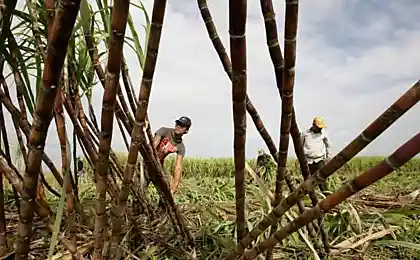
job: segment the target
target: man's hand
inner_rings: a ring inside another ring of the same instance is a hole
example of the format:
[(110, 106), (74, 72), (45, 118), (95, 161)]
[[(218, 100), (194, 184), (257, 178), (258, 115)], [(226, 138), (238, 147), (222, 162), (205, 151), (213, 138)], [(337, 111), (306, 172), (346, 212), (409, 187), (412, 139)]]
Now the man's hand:
[(182, 166), (183, 156), (179, 155), (178, 154), (176, 161), (174, 171), (173, 178), (171, 182), (171, 193), (173, 194), (176, 192), (180, 182), (181, 176)]
[(170, 190), (172, 195), (173, 195), (175, 194), (177, 190), (177, 186), (178, 186), (176, 182), (176, 180), (172, 179), (172, 181), (170, 183)]

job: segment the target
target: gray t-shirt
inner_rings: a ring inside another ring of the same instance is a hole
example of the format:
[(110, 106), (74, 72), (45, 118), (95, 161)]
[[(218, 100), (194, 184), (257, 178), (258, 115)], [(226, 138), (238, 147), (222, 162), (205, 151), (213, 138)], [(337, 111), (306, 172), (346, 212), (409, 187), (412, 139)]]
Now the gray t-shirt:
[(331, 142), (328, 135), (324, 130), (320, 133), (316, 133), (308, 129), (301, 134), (301, 138), (305, 156), (306, 156), (308, 163), (313, 164), (311, 163), (316, 163), (322, 160), (329, 159), (331, 158)]
[(173, 128), (162, 127), (157, 130), (156, 134), (154, 135), (161, 136), (161, 140), (157, 147), (157, 151), (158, 157), (162, 164), (167, 155), (171, 153), (175, 153), (175, 152), (179, 155), (184, 156), (185, 154), (185, 147), (183, 141), (177, 142), (174, 140), (172, 134), (174, 130)]

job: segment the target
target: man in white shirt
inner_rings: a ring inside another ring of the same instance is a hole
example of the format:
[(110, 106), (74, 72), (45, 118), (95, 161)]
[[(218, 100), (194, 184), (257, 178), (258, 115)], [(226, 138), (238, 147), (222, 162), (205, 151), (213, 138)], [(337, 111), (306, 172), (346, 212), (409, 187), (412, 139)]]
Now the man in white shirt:
[[(327, 161), (331, 159), (331, 142), (328, 135), (324, 129), (327, 127), (324, 118), (318, 116), (313, 119), (313, 123), (311, 128), (305, 131), (301, 134), (301, 138), (305, 156), (307, 160), (311, 175), (321, 168)], [(321, 183), (320, 187), (323, 192), (325, 189), (325, 185)]]

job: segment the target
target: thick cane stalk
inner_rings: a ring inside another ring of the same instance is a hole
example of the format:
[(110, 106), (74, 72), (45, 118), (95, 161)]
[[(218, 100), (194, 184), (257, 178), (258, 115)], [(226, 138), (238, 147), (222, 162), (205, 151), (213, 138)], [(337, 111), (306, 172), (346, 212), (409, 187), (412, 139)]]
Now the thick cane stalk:
[[(277, 27), (273, 5), (271, 0), (260, 0), (261, 9), (263, 14), (266, 33), (266, 39), (270, 55), (274, 68), (276, 81), (282, 103), (282, 120), (280, 128), (280, 133), (279, 155), (276, 181), (274, 207), (283, 199), (282, 194), (284, 179), (290, 188), (289, 177), (285, 175), (288, 149), (289, 143), (289, 133), (291, 132), (293, 141), (295, 145), (295, 152), (301, 165), (307, 165), (305, 158), (299, 155), (304, 152), (302, 147), (296, 147), (296, 145), (300, 145), (300, 132), (297, 126), (293, 105), (293, 89), (290, 93), (290, 84), (294, 85), (294, 67), (285, 74), (284, 62), (278, 38)], [(298, 8), (297, 3), (295, 8), (286, 5), (286, 18), (285, 27), (293, 30), (292, 34), (296, 34), (297, 28), (297, 22)], [(291, 50), (292, 54), (288, 57), (293, 59), (292, 63), (295, 64), (296, 43), (296, 39), (292, 40), (289, 45), (287, 38), (296, 36), (285, 35), (285, 47), (287, 51)], [(328, 244), (327, 236), (323, 226), (323, 222), (320, 218), (318, 221), (321, 235), (324, 241), (325, 248), (329, 249)], [(316, 248), (319, 249), (318, 242), (316, 239), (316, 234), (312, 227), (313, 223), (308, 224), (308, 230)], [(311, 191), (310, 195), (313, 205), (316, 205), (317, 201), (315, 193)], [(300, 213), (304, 213), (305, 209), (300, 201), (298, 203)], [(272, 226), (272, 233), (277, 229), (277, 220)], [(272, 253), (270, 249), (267, 253), (267, 259), (272, 259)], [(289, 18), (293, 19), (291, 29), (289, 22)], [(286, 33), (290, 33), (290, 30), (286, 30)], [(282, 87), (286, 84), (286, 88)]]
[(320, 202), (313, 208), (309, 210), (276, 232), (268, 239), (258, 244), (250, 250), (244, 253), (243, 259), (253, 259), (260, 253), (275, 246), (280, 241), (295, 232), (308, 223), (326, 213), (346, 199), (363, 189), (367, 187), (391, 173), (399, 168), (420, 152), (420, 133), (417, 134), (400, 147), (393, 153), (377, 165), (360, 175)]
[[(206, 0), (198, 0), (199, 10), (200, 8), (201, 15), (205, 23), (209, 36), (227, 74), (230, 79), (232, 78), (232, 68), (230, 60), (221, 41), (219, 37), (214, 23), (210, 12), (208, 8)], [(265, 127), (263, 122), (255, 107), (247, 95), (246, 98), (246, 108), (249, 115), (250, 115), (257, 130), (264, 141), (270, 152), (275, 161), (278, 162), (278, 153), (277, 148), (272, 139), (270, 135)], [(295, 189), (295, 188), (290, 178), (286, 174), (285, 178), (289, 189), (292, 193)], [(311, 236), (315, 238), (316, 234), (311, 223), (308, 226), (308, 230)], [(298, 206), (300, 213), (303, 213), (305, 210), (303, 203), (299, 200)], [(293, 130), (293, 120), (292, 122), (292, 132)], [(298, 129), (298, 139), (300, 134)]]
[[(279, 150), (279, 156), (277, 167), (277, 172), (275, 190), (275, 196), (274, 207), (283, 199), (283, 188), (285, 180), (285, 175), (288, 152), (291, 120), (293, 105), (293, 95), (295, 72), (296, 48), (296, 42), (298, 22), (298, 1), (294, 1), (286, 0), (285, 17), (285, 30), (284, 43), (285, 47), (284, 74), (281, 92), (281, 96), (282, 100), (281, 105), (281, 118), (280, 127)], [(272, 227), (274, 231), (277, 226), (277, 219)]]
[(246, 44), (246, 39), (245, 32), (247, 12), (247, 0), (229, 0), (229, 23), (230, 45), (232, 65), (232, 94), (233, 110), (234, 132), (234, 158), (235, 170), (236, 212), (237, 238), (238, 243), (245, 234), (245, 185), (244, 181), (245, 165), (246, 122), (246, 103), (247, 81)]
[(117, 206), (113, 211), (114, 218), (113, 221), (113, 239), (112, 243), (119, 239), (121, 227), (121, 220), (126, 210), (127, 199), (137, 161), (137, 156), (139, 149), (143, 158), (144, 158), (153, 182), (163, 194), (165, 199), (169, 203), (171, 210), (175, 213), (178, 226), (188, 241), (193, 242), (182, 221), (181, 216), (176, 206), (161, 166), (156, 160), (153, 149), (149, 142), (147, 137), (143, 131), (146, 125), (147, 111), (152, 85), (152, 81), (155, 69), (161, 34), (166, 6), (166, 0), (154, 0), (152, 15), (152, 23), (149, 40), (147, 48), (147, 55), (139, 95), (139, 104), (136, 110), (135, 119), (136, 123), (131, 134), (132, 139), (126, 165), (124, 171), (124, 175), (123, 184)]
[(233, 259), (237, 256), (242, 254), (245, 248), (263, 232), (267, 229), (274, 220), (280, 217), (308, 193), (318, 184), (322, 182), (355, 156), (387, 129), (413, 106), (417, 104), (420, 99), (420, 81), (418, 81), (404, 94), (374, 121), (359, 135), (349, 144), (320, 169), (306, 180), (293, 192), (278, 205), (262, 220), (238, 243), (230, 254), (225, 259)]
[[(96, 170), (97, 183), (96, 181), (97, 196), (96, 213), (95, 230), (94, 259), (102, 259), (102, 252), (104, 244), (104, 229), (106, 225), (106, 192), (108, 184), (107, 176), (109, 164), (109, 156), (112, 137), (116, 97), (119, 86), (119, 77), (120, 75), (125, 31), (128, 18), (130, 0), (122, 0), (120, 1), (115, 1), (111, 21), (111, 29), (112, 33), (110, 38), (107, 71), (103, 100), (101, 122), (101, 132), (99, 148), (99, 158)], [(111, 258), (115, 257), (115, 251), (111, 248)]]
[(285, 176), (286, 166), (289, 144), (289, 140), (291, 120), (293, 105), (293, 95), (295, 72), (296, 48), (296, 42), (298, 22), (298, 1), (294, 1), (286, 0), (285, 31), (285, 38), (284, 42), (285, 48), (284, 73), (283, 82), (281, 90), (281, 98), (282, 96), (281, 109), (280, 138), (279, 145), (279, 158), (277, 168), (277, 175), (275, 191), (275, 203), (278, 204), (283, 198), (283, 189)]
[(22, 194), (21, 207), (19, 218), (19, 232), (18, 230), (19, 239), (17, 249), (17, 258), (26, 259), (29, 251), (29, 246), (32, 234), (32, 221), (34, 214), (34, 205), (33, 201), (35, 198), (39, 172), (47, 134), (50, 123), (52, 119), (52, 113), (54, 102), (50, 101), (55, 99), (56, 93), (59, 86), (59, 82), (66, 52), (68, 42), (74, 26), (75, 21), (79, 8), (80, 0), (62, 0), (58, 8), (50, 38), (50, 43), (47, 49), (47, 57), (45, 64), (43, 75), (43, 83), (34, 115), (34, 121), (28, 144), (29, 148), (28, 159), (24, 179), (24, 193)]
[(149, 49), (153, 49), (154, 52), (150, 52), (143, 76), (141, 86), (139, 99), (141, 105), (137, 106), (135, 117), (136, 122), (131, 133), (132, 138), (126, 165), (124, 169), (123, 182), (121, 186), (121, 192), (116, 206), (113, 210), (112, 227), (112, 238), (111, 247), (114, 252), (121, 238), (121, 234), (122, 225), (124, 220), (123, 217), (126, 211), (127, 201), (132, 182), (133, 174), (136, 166), (138, 153), (140, 149), (140, 145), (143, 143), (147, 144), (142, 127), (145, 123), (145, 115), (147, 111), (151, 87), (152, 80), (155, 68), (161, 33), (166, 5), (166, 0), (158, 0), (154, 2), (152, 19), (154, 20), (151, 31), (151, 39), (149, 42)]

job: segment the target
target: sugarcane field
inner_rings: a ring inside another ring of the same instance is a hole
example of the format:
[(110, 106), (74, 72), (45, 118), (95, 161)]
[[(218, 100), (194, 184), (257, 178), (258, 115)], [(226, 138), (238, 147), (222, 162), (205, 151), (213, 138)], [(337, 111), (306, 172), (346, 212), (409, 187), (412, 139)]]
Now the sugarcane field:
[(254, 259), (317, 260), (367, 260), (420, 259), (420, 108), (417, 104), (420, 99), (420, 51), (419, 1), (271, 0), (188, 1), (144, 0), (0, 0), (0, 259), (81, 260), (123, 259), (214, 260)]

